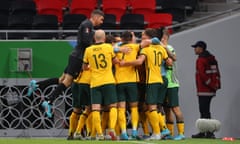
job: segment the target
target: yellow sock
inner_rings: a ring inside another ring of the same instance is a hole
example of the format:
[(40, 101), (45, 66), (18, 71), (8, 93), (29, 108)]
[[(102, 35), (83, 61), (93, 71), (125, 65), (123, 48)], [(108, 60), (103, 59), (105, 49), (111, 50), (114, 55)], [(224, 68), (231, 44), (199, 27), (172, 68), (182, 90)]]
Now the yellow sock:
[(174, 135), (174, 123), (170, 122), (167, 122), (166, 125), (170, 132), (173, 137)]
[(96, 136), (96, 130), (93, 126), (90, 133), (91, 138), (95, 138)]
[(86, 122), (87, 136), (91, 136), (90, 135), (92, 128), (92, 112), (90, 112), (87, 118)]
[(81, 133), (82, 130), (86, 122), (86, 120), (88, 116), (89, 115), (85, 112), (81, 114), (79, 119), (76, 131), (77, 133)]
[(165, 120), (161, 113), (162, 112), (158, 113), (159, 123), (159, 124), (161, 131), (166, 129), (167, 128)]
[(115, 127), (115, 132), (117, 136), (120, 136), (121, 132), (121, 130), (119, 124), (117, 123)]
[(90, 117), (88, 120), (88, 125), (86, 127), (88, 135), (89, 136), (92, 138), (95, 138), (96, 136), (96, 131), (95, 126), (94, 128), (92, 121), (93, 115), (92, 111), (90, 114), (92, 114), (88, 116)]
[(154, 111), (149, 112), (148, 117), (148, 119), (152, 127), (154, 135), (155, 134), (160, 134), (159, 119), (159, 118), (158, 114), (156, 110), (152, 110)]
[(184, 129), (185, 125), (184, 127), (184, 122), (177, 122), (178, 134), (182, 134), (183, 136), (184, 132)]
[(109, 111), (105, 111), (103, 112), (102, 113), (102, 119), (101, 123), (102, 127), (102, 130), (104, 133), (108, 125), (109, 117)]
[(117, 121), (117, 125), (119, 125), (122, 132), (126, 132), (126, 113), (125, 115), (126, 109), (124, 108), (118, 108), (118, 113), (117, 117), (118, 115)]
[(90, 134), (91, 138), (95, 138), (96, 137), (96, 133), (97, 133), (95, 128), (92, 128), (91, 133)]
[(110, 108), (109, 117), (109, 129), (110, 129), (114, 130), (117, 122), (117, 108), (116, 107), (112, 107)]
[(142, 112), (141, 112), (139, 116), (140, 116), (140, 121), (141, 121), (144, 134), (145, 135), (149, 135), (149, 130), (148, 125), (147, 114)]
[(74, 133), (76, 129), (78, 123), (79, 115), (81, 115), (74, 112), (72, 112), (70, 118), (69, 122), (70, 120), (69, 125), (69, 136), (72, 136)]
[(137, 130), (139, 119), (138, 107), (131, 107), (131, 115), (132, 129)]
[(92, 114), (92, 130), (94, 130), (95, 129), (98, 135), (102, 135), (103, 133), (102, 132), (101, 123), (100, 112), (98, 111), (93, 111)]

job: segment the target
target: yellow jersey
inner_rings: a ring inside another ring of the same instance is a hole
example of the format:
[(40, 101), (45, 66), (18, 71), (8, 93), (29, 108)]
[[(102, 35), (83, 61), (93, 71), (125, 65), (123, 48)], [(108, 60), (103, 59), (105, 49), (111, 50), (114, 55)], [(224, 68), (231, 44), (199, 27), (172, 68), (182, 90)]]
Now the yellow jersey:
[(90, 70), (84, 70), (84, 72), (83, 70), (75, 80), (74, 78), (74, 82), (77, 83), (90, 84), (91, 74)]
[(87, 48), (86, 48), (83, 61), (85, 62), (83, 63), (89, 64), (91, 72), (91, 79), (90, 86), (91, 88), (101, 86), (107, 84), (111, 84), (115, 83), (115, 81), (112, 70), (112, 60), (115, 56), (114, 50), (111, 44), (101, 43), (97, 43), (99, 44), (94, 44)]
[[(137, 70), (135, 66), (123, 66), (121, 67), (117, 64), (115, 64), (115, 75), (116, 83), (122, 83), (135, 82), (139, 81), (139, 78)], [(130, 49), (130, 53), (126, 54), (122, 53), (117, 53), (116, 55), (119, 60), (130, 61), (136, 60), (138, 54), (139, 48), (139, 44), (132, 43), (121, 45), (124, 47), (128, 47)]]
[(162, 61), (168, 58), (168, 55), (165, 49), (160, 45), (149, 45), (151, 46), (141, 49), (140, 54), (142, 54), (146, 56), (145, 62), (146, 74), (146, 83), (150, 84), (151, 83), (163, 83), (163, 80), (161, 74), (161, 67)]

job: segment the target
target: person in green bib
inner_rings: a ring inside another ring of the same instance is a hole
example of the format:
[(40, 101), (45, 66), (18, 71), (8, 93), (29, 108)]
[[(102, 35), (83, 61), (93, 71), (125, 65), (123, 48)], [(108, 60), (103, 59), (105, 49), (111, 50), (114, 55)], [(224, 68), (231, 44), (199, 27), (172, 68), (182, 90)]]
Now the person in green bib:
[[(164, 110), (166, 114), (166, 123), (168, 128), (171, 132), (171, 136), (168, 138), (175, 140), (181, 140), (185, 139), (184, 132), (184, 118), (179, 105), (179, 92), (178, 94), (180, 84), (179, 83), (177, 75), (177, 68), (176, 57), (176, 53), (174, 49), (171, 45), (168, 44), (169, 37), (170, 35), (167, 29), (163, 28), (162, 29), (162, 34), (161, 44), (166, 50), (168, 54), (169, 58), (171, 58), (173, 62), (171, 66), (166, 66), (166, 76), (168, 80), (168, 84), (167, 89), (164, 106)], [(176, 122), (178, 130), (178, 134), (174, 137), (174, 115), (176, 118)]]

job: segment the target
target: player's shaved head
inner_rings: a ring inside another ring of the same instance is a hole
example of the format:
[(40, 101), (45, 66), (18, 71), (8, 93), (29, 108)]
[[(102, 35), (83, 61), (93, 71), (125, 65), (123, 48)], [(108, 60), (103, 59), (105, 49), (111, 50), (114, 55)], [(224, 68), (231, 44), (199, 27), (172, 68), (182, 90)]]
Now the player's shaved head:
[(94, 37), (96, 42), (97, 43), (106, 41), (105, 40), (105, 32), (103, 30), (99, 29), (100, 30), (96, 30), (95, 33)]

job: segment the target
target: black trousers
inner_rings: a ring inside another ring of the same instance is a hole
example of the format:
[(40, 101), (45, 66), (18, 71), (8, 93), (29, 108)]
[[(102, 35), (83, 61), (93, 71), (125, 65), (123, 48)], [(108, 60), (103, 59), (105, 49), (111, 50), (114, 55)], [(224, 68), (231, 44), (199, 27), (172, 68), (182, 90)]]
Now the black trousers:
[(211, 119), (211, 114), (210, 109), (211, 101), (213, 97), (214, 96), (198, 96), (199, 110), (200, 114), (200, 118)]

